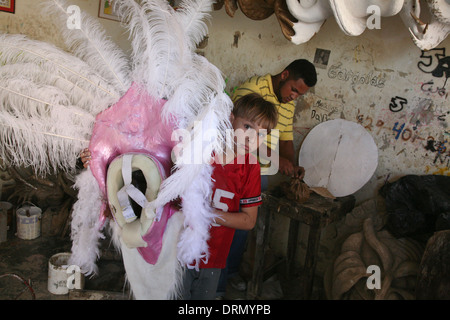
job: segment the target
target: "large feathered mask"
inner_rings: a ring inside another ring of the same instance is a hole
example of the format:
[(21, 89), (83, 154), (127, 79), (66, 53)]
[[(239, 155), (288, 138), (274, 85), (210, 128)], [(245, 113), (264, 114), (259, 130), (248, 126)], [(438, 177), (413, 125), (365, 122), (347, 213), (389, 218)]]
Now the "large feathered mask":
[[(60, 21), (63, 37), (70, 52), (66, 52), (46, 43), (35, 41), (19, 35), (0, 35), (0, 102), (1, 106), (0, 119), (0, 156), (11, 164), (33, 166), (38, 173), (46, 173), (52, 170), (72, 171), (80, 150), (88, 146), (92, 149), (91, 167), (77, 175), (75, 186), (79, 191), (72, 215), (72, 263), (80, 266), (87, 275), (96, 271), (96, 260), (99, 254), (98, 243), (104, 221), (102, 217), (108, 198), (106, 187), (106, 171), (115, 158), (127, 153), (145, 154), (160, 166), (161, 184), (155, 199), (145, 204), (146, 212), (155, 214), (156, 219), (170, 201), (181, 197), (185, 226), (178, 241), (178, 259), (182, 264), (196, 266), (202, 258), (206, 258), (210, 224), (214, 216), (210, 203), (212, 169), (209, 161), (213, 151), (221, 152), (230, 126), (229, 117), (233, 104), (225, 92), (225, 83), (220, 71), (205, 58), (195, 53), (196, 44), (206, 36), (207, 28), (205, 22), (213, 2), (204, 0), (182, 2), (176, 11), (164, 0), (114, 0), (116, 11), (129, 29), (132, 51), (129, 58), (107, 38), (96, 21), (82, 13), (80, 29), (67, 30), (68, 6), (64, 1), (51, 0), (47, 7)], [(201, 162), (193, 161), (193, 150), (202, 150)], [(171, 157), (171, 149), (176, 145), (182, 147), (176, 158)], [(183, 131), (183, 140), (173, 136), (174, 130)]]

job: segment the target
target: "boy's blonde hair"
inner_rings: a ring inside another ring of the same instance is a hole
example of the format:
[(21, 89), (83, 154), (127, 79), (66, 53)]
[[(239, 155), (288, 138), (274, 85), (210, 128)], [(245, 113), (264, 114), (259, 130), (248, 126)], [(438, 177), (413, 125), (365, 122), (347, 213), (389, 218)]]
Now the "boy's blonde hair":
[(246, 119), (255, 123), (268, 130), (269, 133), (271, 129), (276, 127), (278, 120), (278, 113), (274, 104), (270, 102), (265, 100), (262, 96), (256, 93), (251, 93), (246, 95), (239, 98), (234, 104), (234, 108), (232, 112), (234, 116)]

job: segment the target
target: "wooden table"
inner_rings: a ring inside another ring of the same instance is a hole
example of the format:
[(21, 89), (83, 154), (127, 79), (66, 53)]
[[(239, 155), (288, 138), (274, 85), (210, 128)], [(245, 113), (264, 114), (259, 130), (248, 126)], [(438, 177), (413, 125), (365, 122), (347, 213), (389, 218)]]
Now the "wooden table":
[(264, 254), (269, 245), (270, 223), (272, 215), (280, 214), (290, 218), (289, 231), (287, 249), (287, 256), (288, 276), (292, 274), (298, 237), (299, 223), (306, 223), (310, 228), (303, 271), (300, 277), (301, 283), (298, 284), (303, 286), (303, 299), (309, 299), (312, 292), (316, 263), (322, 229), (330, 223), (340, 219), (354, 208), (355, 200), (353, 195), (334, 199), (326, 198), (312, 192), (309, 199), (305, 203), (300, 203), (269, 193), (262, 193), (263, 204), (260, 208), (255, 228), (256, 237), (255, 260), (253, 270), (252, 278), (247, 290), (247, 299), (257, 299), (261, 296), (262, 284), (264, 277)]

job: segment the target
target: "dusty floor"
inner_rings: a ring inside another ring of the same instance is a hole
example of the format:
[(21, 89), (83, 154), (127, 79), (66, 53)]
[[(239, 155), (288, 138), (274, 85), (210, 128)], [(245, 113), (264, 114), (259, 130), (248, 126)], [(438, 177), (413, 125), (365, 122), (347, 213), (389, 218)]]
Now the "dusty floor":
[[(54, 294), (48, 291), (48, 269), (49, 259), (55, 254), (65, 252), (70, 252), (71, 244), (69, 237), (61, 238), (57, 236), (49, 237), (40, 236), (32, 240), (24, 240), (19, 238), (13, 234), (8, 234), (8, 238), (6, 242), (0, 243), (0, 300), (29, 300), (33, 299), (40, 300), (69, 300), (69, 294), (61, 295)], [(116, 292), (118, 294), (122, 294), (124, 300), (129, 298), (127, 289), (125, 285), (125, 274), (122, 261), (111, 253), (107, 248), (103, 250), (105, 258), (100, 259), (98, 263), (99, 269), (99, 276), (85, 279), (85, 290), (106, 291)], [(29, 283), (30, 287), (24, 284), (24, 280)]]
[[(70, 252), (71, 242), (69, 237), (62, 238), (57, 236), (40, 236), (32, 240), (25, 240), (18, 238), (13, 232), (8, 232), (8, 238), (6, 242), (0, 243), (0, 300), (83, 300), (87, 299), (108, 300), (130, 300), (129, 289), (125, 281), (125, 272), (121, 258), (115, 251), (109, 243), (109, 238), (102, 243), (102, 255), (98, 263), (99, 275), (92, 278), (85, 278), (84, 295), (72, 291), (68, 294), (58, 295), (48, 292), (48, 267), (49, 259), (55, 254), (63, 252)], [(264, 284), (263, 299), (272, 300), (288, 300), (297, 299), (298, 291), (295, 287), (289, 286), (294, 281), (280, 281), (272, 278)], [(237, 290), (229, 286), (224, 300), (246, 300), (246, 292)], [(313, 298), (320, 298), (320, 291), (316, 289)], [(96, 295), (87, 293), (102, 293)]]

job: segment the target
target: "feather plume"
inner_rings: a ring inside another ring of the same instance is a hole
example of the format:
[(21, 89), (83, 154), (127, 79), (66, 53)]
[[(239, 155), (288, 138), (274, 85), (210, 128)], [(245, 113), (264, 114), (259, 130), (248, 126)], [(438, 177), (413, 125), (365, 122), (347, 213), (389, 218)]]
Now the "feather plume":
[[(206, 262), (209, 256), (207, 241), (210, 238), (209, 233), (211, 222), (217, 217), (212, 210), (210, 203), (212, 188), (212, 183), (211, 179), (212, 169), (210, 165), (202, 164), (204, 165), (195, 165), (195, 167), (190, 166), (190, 169), (195, 172), (195, 177), (191, 185), (182, 193), (183, 205), (183, 212), (185, 216), (185, 228), (181, 234), (178, 246), (178, 257), (179, 261), (188, 266), (198, 269), (200, 260), (204, 259)], [(181, 170), (185, 172), (189, 170)]]
[(79, 29), (71, 29), (67, 28), (67, 22), (71, 15), (68, 11), (68, 6), (65, 0), (52, 0), (47, 2), (43, 9), (46, 13), (54, 16), (62, 32), (63, 38), (71, 53), (84, 61), (100, 75), (109, 81), (120, 95), (124, 94), (129, 87), (131, 83), (129, 75), (130, 68), (128, 59), (121, 49), (107, 37), (105, 31), (97, 21), (83, 12), (81, 12)]
[(8, 164), (32, 166), (38, 174), (43, 175), (61, 169), (68, 172), (74, 169), (77, 156), (80, 150), (87, 146), (96, 114), (114, 101), (117, 94), (112, 86), (92, 71), (90, 67), (77, 58), (49, 44), (28, 39), (20, 35), (0, 35), (0, 105), (2, 112), (0, 116), (0, 141), (3, 146), (0, 150), (0, 155)]
[[(52, 66), (54, 74), (60, 74), (83, 87), (104, 97), (110, 96), (110, 102), (117, 101), (120, 97), (120, 93), (107, 81), (95, 72), (91, 67), (81, 60), (66, 52), (50, 44), (40, 41), (32, 40), (22, 35), (12, 35), (2, 34), (0, 37), (0, 48), (1, 52), (0, 59), (2, 65), (10, 64), (33, 63), (38, 66), (46, 62), (46, 69)], [(104, 109), (108, 106), (101, 106)]]
[(55, 70), (52, 64), (47, 62), (43, 62), (38, 65), (30, 62), (23, 62), (25, 63), (9, 64), (0, 67), (0, 82), (4, 88), (9, 81), (25, 79), (33, 83), (50, 86), (56, 88), (65, 94), (68, 100), (68, 104), (75, 105), (84, 110), (92, 115), (102, 110), (102, 106), (106, 106), (113, 101), (108, 97), (103, 96), (91, 91), (89, 87), (83, 86), (83, 82), (78, 81), (74, 79), (69, 79)]
[(209, 62), (206, 58), (198, 55), (193, 55), (189, 67), (185, 67), (185, 72), (181, 82), (176, 89), (166, 104), (163, 111), (163, 118), (167, 118), (170, 114), (174, 116), (179, 120), (179, 127), (186, 129), (193, 126), (194, 121), (202, 121), (206, 114), (206, 111), (213, 113), (219, 121), (215, 123), (218, 136), (218, 140), (215, 146), (217, 152), (222, 151), (225, 130), (230, 127), (229, 118), (233, 105), (231, 100), (225, 93), (225, 82), (220, 70)]
[(203, 0), (199, 1), (191, 0), (184, 0), (180, 5), (176, 11), (175, 18), (178, 20), (179, 24), (183, 26), (186, 37), (187, 44), (191, 51), (194, 51), (196, 49), (196, 45), (200, 43), (204, 38), (207, 34), (208, 29), (206, 23), (210, 19), (210, 15), (209, 13), (212, 9), (212, 2), (209, 0)]
[(67, 170), (75, 167), (75, 163), (79, 150), (87, 145), (92, 130), (91, 126), (94, 120), (93, 116), (81, 109), (69, 104), (66, 95), (56, 88), (22, 79), (8, 82), (7, 86), (0, 85), (0, 105), (3, 111), (0, 115), (1, 128), (0, 133), (0, 140), (3, 145), (0, 156), (12, 164), (30, 166), (37, 172), (41, 174), (49, 173), (51, 168)]
[(192, 53), (186, 45), (185, 36), (182, 26), (172, 17), (175, 11), (166, 0), (142, 0), (139, 5), (133, 1), (125, 0), (119, 0), (117, 4), (118, 12), (123, 21), (127, 21), (127, 27), (133, 39), (132, 43), (133, 81), (144, 84), (149, 94), (159, 99), (164, 98), (169, 99), (183, 77), (185, 68), (189, 63), (188, 58)]
[(154, 65), (147, 59), (150, 57), (155, 57), (157, 48), (152, 36), (150, 23), (147, 19), (146, 11), (142, 6), (134, 1), (128, 1), (120, 0), (115, 3), (116, 12), (120, 16), (122, 21), (127, 21), (126, 27), (128, 28), (132, 46), (131, 61), (132, 74), (131, 75), (132, 81), (145, 85), (148, 92), (154, 97), (158, 97), (156, 86), (152, 86), (152, 82), (147, 83), (146, 79), (156, 79), (157, 74)]
[(99, 217), (99, 213), (103, 207), (103, 203), (100, 189), (90, 169), (82, 171), (76, 178), (74, 187), (78, 190), (78, 198), (73, 207), (71, 227), (72, 251), (71, 257), (69, 263), (80, 267), (83, 273), (87, 275), (95, 274), (99, 271), (95, 263), (99, 256), (99, 240), (104, 238), (102, 231), (103, 223)]

